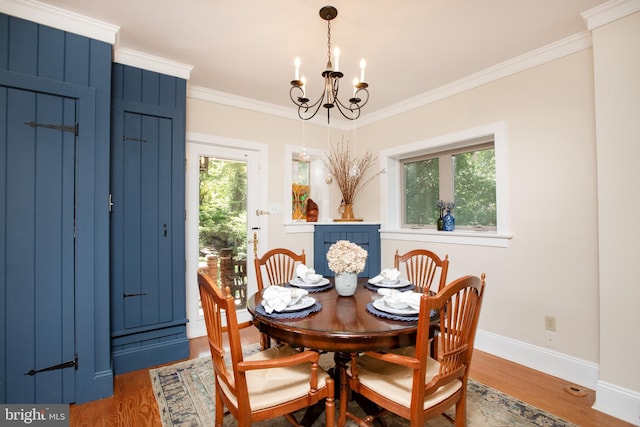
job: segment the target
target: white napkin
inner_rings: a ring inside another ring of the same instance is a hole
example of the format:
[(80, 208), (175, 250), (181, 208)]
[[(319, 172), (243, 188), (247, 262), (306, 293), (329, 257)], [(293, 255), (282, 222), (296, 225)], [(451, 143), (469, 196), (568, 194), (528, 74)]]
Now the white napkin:
[(274, 311), (279, 312), (283, 310), (288, 306), (295, 304), (304, 296), (308, 295), (308, 291), (303, 289), (295, 288), (287, 288), (280, 286), (270, 286), (265, 288), (262, 294), (263, 298), (261, 302), (266, 312), (270, 314)]
[(374, 277), (369, 280), (369, 283), (375, 284), (383, 281), (384, 280), (396, 280), (400, 278), (400, 271), (397, 269), (393, 268), (391, 269), (383, 269), (380, 274)]
[(410, 307), (412, 309), (419, 310), (422, 293), (418, 293), (411, 291), (406, 291), (402, 292), (395, 289), (382, 288), (378, 290), (378, 294), (383, 295), (383, 301), (391, 307), (399, 309)]
[(301, 279), (304, 281), (314, 281), (309, 277), (316, 274), (314, 269), (310, 268), (303, 264), (299, 264), (296, 268), (296, 275)]
[(303, 264), (299, 264), (296, 268), (296, 272), (297, 276), (303, 279), (309, 274), (315, 274), (315, 270), (313, 268), (309, 268), (305, 265)]

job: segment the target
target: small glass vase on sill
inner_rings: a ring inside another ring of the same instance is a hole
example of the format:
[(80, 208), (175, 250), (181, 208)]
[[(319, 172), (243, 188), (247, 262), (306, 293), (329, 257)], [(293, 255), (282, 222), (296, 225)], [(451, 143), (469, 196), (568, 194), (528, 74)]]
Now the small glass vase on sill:
[(451, 210), (447, 208), (447, 212), (446, 214), (443, 218), (443, 230), (446, 231), (454, 231), (455, 229), (455, 219), (453, 215), (451, 214)]

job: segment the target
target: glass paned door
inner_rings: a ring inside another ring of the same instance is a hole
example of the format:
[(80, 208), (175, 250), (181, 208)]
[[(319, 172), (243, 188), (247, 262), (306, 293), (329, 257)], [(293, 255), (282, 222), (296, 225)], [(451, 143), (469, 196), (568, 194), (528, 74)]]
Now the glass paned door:
[(256, 285), (253, 264), (254, 253), (252, 241), (255, 229), (266, 232), (266, 221), (261, 222), (256, 213), (266, 202), (266, 180), (261, 176), (266, 155), (263, 146), (231, 148), (228, 141), (221, 141), (221, 145), (189, 141), (187, 145), (187, 222), (186, 233), (187, 265), (186, 269), (188, 332), (190, 338), (204, 335), (206, 331), (200, 302), (196, 271), (206, 271), (216, 279), (220, 285), (229, 287), (235, 297), (239, 321), (249, 321), (250, 316), (246, 309), (246, 297), (256, 291)]

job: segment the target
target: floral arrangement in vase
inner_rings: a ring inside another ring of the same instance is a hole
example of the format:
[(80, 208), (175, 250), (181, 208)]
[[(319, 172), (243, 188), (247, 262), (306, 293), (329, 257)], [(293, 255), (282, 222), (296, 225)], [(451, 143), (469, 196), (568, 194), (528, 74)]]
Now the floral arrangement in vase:
[(335, 289), (339, 296), (351, 296), (355, 293), (357, 286), (357, 275), (364, 270), (368, 253), (367, 251), (356, 244), (347, 240), (339, 240), (331, 245), (327, 253), (328, 268), (335, 273)]
[(368, 254), (366, 250), (354, 243), (347, 240), (339, 240), (331, 245), (327, 253), (328, 266), (330, 270), (337, 274), (348, 273), (358, 274), (364, 270)]
[(352, 205), (360, 192), (379, 172), (365, 179), (366, 172), (375, 164), (376, 158), (369, 152), (359, 158), (352, 156), (348, 146), (343, 140), (330, 148), (329, 152), (323, 161), (329, 172), (332, 179), (326, 181), (330, 183), (334, 179), (340, 190), (345, 208), (341, 218), (344, 220), (355, 220), (353, 214)]

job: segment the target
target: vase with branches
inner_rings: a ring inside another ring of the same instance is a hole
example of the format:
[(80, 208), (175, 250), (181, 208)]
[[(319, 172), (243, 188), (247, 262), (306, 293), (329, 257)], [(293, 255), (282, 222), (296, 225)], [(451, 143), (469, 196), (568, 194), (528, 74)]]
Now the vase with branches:
[(343, 140), (330, 147), (329, 151), (326, 157), (323, 161), (326, 167), (338, 186), (342, 196), (342, 203), (344, 203), (344, 210), (341, 220), (355, 221), (352, 206), (356, 198), (361, 191), (379, 172), (372, 175), (367, 178), (366, 175), (369, 169), (374, 166), (376, 159), (368, 150), (362, 157), (353, 157), (350, 151), (348, 144)]

